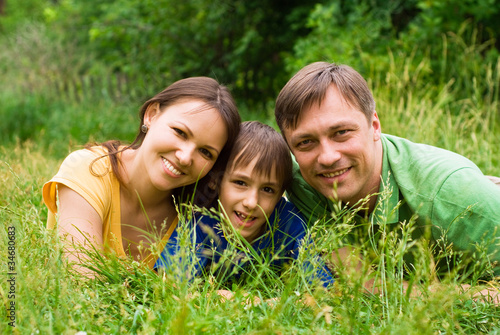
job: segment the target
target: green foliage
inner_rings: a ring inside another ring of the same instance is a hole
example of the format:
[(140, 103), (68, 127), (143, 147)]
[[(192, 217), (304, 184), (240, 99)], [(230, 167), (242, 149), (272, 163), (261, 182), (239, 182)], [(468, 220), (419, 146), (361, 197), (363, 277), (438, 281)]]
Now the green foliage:
[[(367, 78), (383, 78), (387, 73), (413, 76), (419, 79), (414, 85), (422, 87), (430, 82), (437, 87), (450, 89), (455, 91), (457, 99), (467, 99), (477, 92), (477, 87), (473, 88), (473, 82), (488, 78), (494, 73), (499, 53), (497, 47), (496, 34), (499, 30), (498, 20), (494, 20), (500, 13), (500, 5), (493, 1), (473, 1), (469, 2), (449, 0), (443, 1), (393, 1), (385, 5), (372, 0), (358, 0), (348, 4), (332, 1), (324, 5), (318, 5), (309, 17), (308, 26), (312, 31), (308, 36), (297, 40), (293, 53), (286, 58), (287, 69), (292, 73), (309, 63), (316, 61), (325, 61), (347, 64), (355, 68)], [(486, 84), (479, 95), (490, 97), (496, 94)], [(394, 68), (392, 64), (400, 62), (406, 63), (405, 72), (400, 68)], [(489, 6), (487, 11), (480, 10), (485, 6)]]
[[(228, 301), (217, 294), (217, 290), (227, 288), (210, 276), (189, 282), (180, 280), (185, 273), (186, 257), (177, 257), (168, 271), (159, 275), (143, 268), (138, 264), (89, 252), (92, 258), (89, 264), (99, 273), (98, 280), (86, 280), (66, 266), (60, 242), (55, 233), (45, 230), (46, 209), (41, 202), (40, 185), (52, 175), (60, 161), (42, 153), (34, 144), (26, 143), (24, 147), (12, 146), (0, 148), (0, 177), (3, 182), (3, 191), (0, 195), (0, 218), (5, 226), (0, 231), (0, 242), (7, 246), (7, 227), (16, 227), (16, 330), (20, 333), (74, 333), (85, 330), (88, 334), (119, 333), (145, 334), (184, 333), (293, 333), (344, 334), (348, 333), (393, 334), (407, 333), (412, 334), (454, 333), (461, 334), (494, 333), (500, 331), (500, 319), (497, 306), (482, 300), (475, 301), (456, 288), (460, 281), (452, 275), (438, 283), (433, 276), (433, 258), (430, 247), (423, 241), (409, 240), (413, 222), (404, 223), (396, 227), (384, 225), (387, 209), (380, 209), (376, 222), (368, 223), (364, 230), (369, 231), (372, 224), (379, 224), (384, 233), (360, 249), (366, 255), (377, 255), (361, 272), (339, 269), (339, 277), (334, 287), (327, 291), (307, 282), (304, 268), (300, 262), (308, 258), (307, 253), (325, 251), (342, 243), (342, 238), (350, 227), (352, 217), (348, 210), (336, 217), (334, 223), (319, 222), (312, 226), (309, 233), (316, 243), (317, 250), (302, 248), (299, 253), (299, 263), (292, 265), (284, 275), (262, 288), (263, 278), (270, 272), (265, 263), (256, 262), (249, 280), (229, 287), (235, 295)], [(401, 289), (402, 259), (409, 252), (414, 253), (417, 260), (410, 284), (413, 292), (420, 292), (419, 296), (408, 295)], [(374, 268), (372, 275), (382, 280), (384, 295), (371, 295), (360, 289), (369, 268)], [(182, 252), (193, 252), (185, 227), (180, 231)], [(7, 284), (4, 280), (0, 286), (0, 298), (4, 306), (9, 303)], [(9, 334), (12, 330), (4, 316), (0, 323), (0, 332)], [(0, 256), (7, 260), (7, 249), (3, 247)], [(474, 281), (473, 288), (481, 288)], [(228, 260), (234, 250), (227, 253)], [(256, 297), (265, 302), (257, 303)]]
[(24, 0), (22, 1), (4, 0), (4, 6), (5, 6), (3, 15), (0, 15), (0, 34), (9, 34), (15, 32), (18, 27), (23, 25), (27, 22), (43, 20), (44, 10), (51, 0)]
[[(278, 278), (270, 272), (265, 261), (258, 260), (246, 280), (227, 287), (212, 274), (188, 284), (177, 281), (183, 265), (161, 276), (112, 258), (94, 257), (91, 265), (101, 273), (102, 281), (85, 281), (67, 269), (57, 237), (45, 229), (46, 209), (41, 200), (41, 185), (53, 176), (67, 151), (92, 140), (100, 141), (114, 138), (131, 141), (137, 129), (136, 113), (143, 101), (178, 77), (209, 74), (232, 86), (245, 120), (259, 119), (273, 125), (274, 98), (291, 74), (307, 63), (319, 60), (336, 61), (352, 65), (366, 77), (373, 89), (384, 131), (458, 152), (474, 161), (487, 174), (500, 175), (500, 66), (497, 41), (499, 5), (497, 1), (382, 1), (372, 0), (308, 2), (228, 1), (191, 0), (186, 2), (154, 1), (7, 0), (7, 15), (0, 18), (0, 77), (0, 181), (0, 221), (17, 229), (17, 328), (20, 333), (74, 333), (81, 330), (90, 333), (332, 333), (413, 334), (448, 333), (471, 334), (500, 332), (499, 308), (488, 301), (474, 300), (456, 287), (468, 279), (474, 290), (481, 288), (476, 279), (489, 268), (483, 262), (486, 247), (478, 244), (475, 268), (459, 262), (457, 270), (477, 269), (471, 279), (458, 278), (453, 271), (436, 282), (433, 270), (436, 261), (450, 259), (445, 241), (438, 256), (424, 240), (409, 240), (414, 222), (408, 222), (392, 227), (383, 224), (389, 208), (380, 211), (377, 222), (383, 229), (358, 250), (370, 260), (358, 276), (342, 271), (333, 290), (325, 291), (309, 283), (301, 263), (312, 250), (301, 250), (299, 261)], [(327, 253), (344, 242), (342, 238), (351, 228), (352, 212), (342, 212), (332, 223), (319, 222), (308, 231), (319, 253)], [(374, 278), (381, 280), (384, 295), (365, 294), (360, 286), (371, 267)], [(217, 293), (217, 289), (231, 289), (235, 297), (225, 302)], [(411, 274), (403, 265), (408, 253), (417, 260)], [(405, 274), (412, 292), (421, 292), (417, 297), (400, 289)], [(248, 305), (248, 297), (274, 298), (262, 304)], [(4, 306), (8, 303), (4, 281), (0, 288), (0, 298)], [(4, 318), (0, 324), (0, 334), (11, 331)], [(0, 242), (7, 246), (7, 230), (0, 230)], [(372, 222), (358, 228), (369, 231)], [(0, 256), (7, 259), (5, 247)]]
[[(96, 58), (112, 71), (122, 73), (140, 83), (152, 82), (156, 85), (177, 80), (184, 77), (201, 75), (214, 77), (225, 83), (230, 84), (234, 91), (248, 102), (263, 104), (262, 98), (270, 98), (285, 80), (280, 53), (291, 49), (295, 37), (304, 31), (302, 23), (314, 1), (295, 1), (284, 6), (269, 0), (251, 1), (221, 1), (205, 0), (173, 1), (169, 0), (155, 1), (122, 0), (105, 2), (92, 0), (83, 2), (67, 0), (50, 8), (50, 25), (56, 29), (64, 29), (71, 40), (76, 40), (88, 51), (95, 52)], [(279, 29), (285, 25), (288, 29)]]
[(391, 15), (403, 6), (408, 6), (413, 2), (395, 1), (387, 3), (373, 4), (377, 1), (358, 0), (349, 2), (343, 2), (331, 1), (323, 5), (319, 3), (309, 17), (307, 25), (312, 31), (308, 36), (297, 41), (294, 47), (294, 54), (287, 57), (287, 67), (292, 73), (309, 63), (316, 61), (327, 61), (348, 64), (362, 72), (366, 72), (366, 65), (377, 64), (377, 68), (383, 68), (383, 64), (378, 64), (379, 61), (383, 61), (383, 56), (390, 45), (394, 45), (394, 39), (396, 32), (391, 22)]

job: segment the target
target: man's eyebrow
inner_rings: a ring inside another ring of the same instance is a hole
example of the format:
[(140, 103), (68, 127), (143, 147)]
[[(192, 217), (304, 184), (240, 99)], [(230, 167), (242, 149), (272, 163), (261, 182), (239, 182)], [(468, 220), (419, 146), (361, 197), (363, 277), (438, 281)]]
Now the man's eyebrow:
[[(332, 126), (327, 129), (328, 132), (332, 132), (345, 128), (358, 128), (357, 124), (353, 122), (343, 122)], [(294, 141), (306, 138), (314, 137), (315, 136), (313, 133), (307, 132), (303, 132), (305, 133), (299, 133), (295, 135), (292, 135), (291, 139)]]

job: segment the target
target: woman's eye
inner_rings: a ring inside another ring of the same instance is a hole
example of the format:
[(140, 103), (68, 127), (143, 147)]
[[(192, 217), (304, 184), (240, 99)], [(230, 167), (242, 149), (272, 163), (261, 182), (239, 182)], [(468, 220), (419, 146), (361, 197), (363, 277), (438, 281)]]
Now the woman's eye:
[(172, 129), (179, 135), (183, 137), (186, 137), (186, 133), (182, 130), (178, 128), (173, 127)]
[(201, 154), (207, 158), (210, 159), (214, 158), (213, 157), (212, 153), (208, 150), (203, 148), (201, 149), (200, 150)]

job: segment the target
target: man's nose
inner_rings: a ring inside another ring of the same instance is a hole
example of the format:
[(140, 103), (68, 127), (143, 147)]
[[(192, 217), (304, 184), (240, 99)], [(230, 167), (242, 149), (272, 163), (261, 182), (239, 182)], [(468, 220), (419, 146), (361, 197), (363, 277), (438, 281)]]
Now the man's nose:
[(333, 166), (336, 162), (340, 160), (341, 156), (337, 143), (332, 142), (331, 140), (326, 139), (320, 142), (319, 150), (320, 150), (317, 160), (320, 165), (327, 167)]

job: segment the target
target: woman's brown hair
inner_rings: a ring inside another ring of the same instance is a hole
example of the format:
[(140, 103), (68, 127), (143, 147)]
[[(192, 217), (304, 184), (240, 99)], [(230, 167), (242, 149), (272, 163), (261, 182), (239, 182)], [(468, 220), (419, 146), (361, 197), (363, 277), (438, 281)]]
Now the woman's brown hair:
[[(145, 102), (142, 106), (139, 113), (140, 121), (136, 137), (130, 145), (123, 147), (122, 142), (115, 140), (109, 141), (99, 144), (107, 149), (111, 164), (112, 170), (120, 182), (123, 182), (119, 170), (120, 161), (118, 154), (123, 151), (129, 149), (137, 149), (141, 146), (146, 134), (141, 130), (144, 123), (144, 117), (149, 106), (153, 104), (158, 104), (160, 112), (181, 100), (198, 100), (205, 103), (204, 109), (214, 109), (218, 111), (226, 127), (227, 133), (227, 141), (220, 154), (211, 171), (195, 185), (189, 185), (174, 191), (174, 194), (181, 197), (180, 201), (185, 201), (194, 198), (196, 203), (196, 198), (194, 193), (195, 187), (203, 190), (211, 175), (218, 175), (224, 168), (232, 148), (234, 142), (238, 135), (241, 119), (234, 100), (228, 89), (213, 79), (208, 77), (189, 77), (175, 82), (153, 97)], [(85, 147), (90, 148), (90, 144)]]

